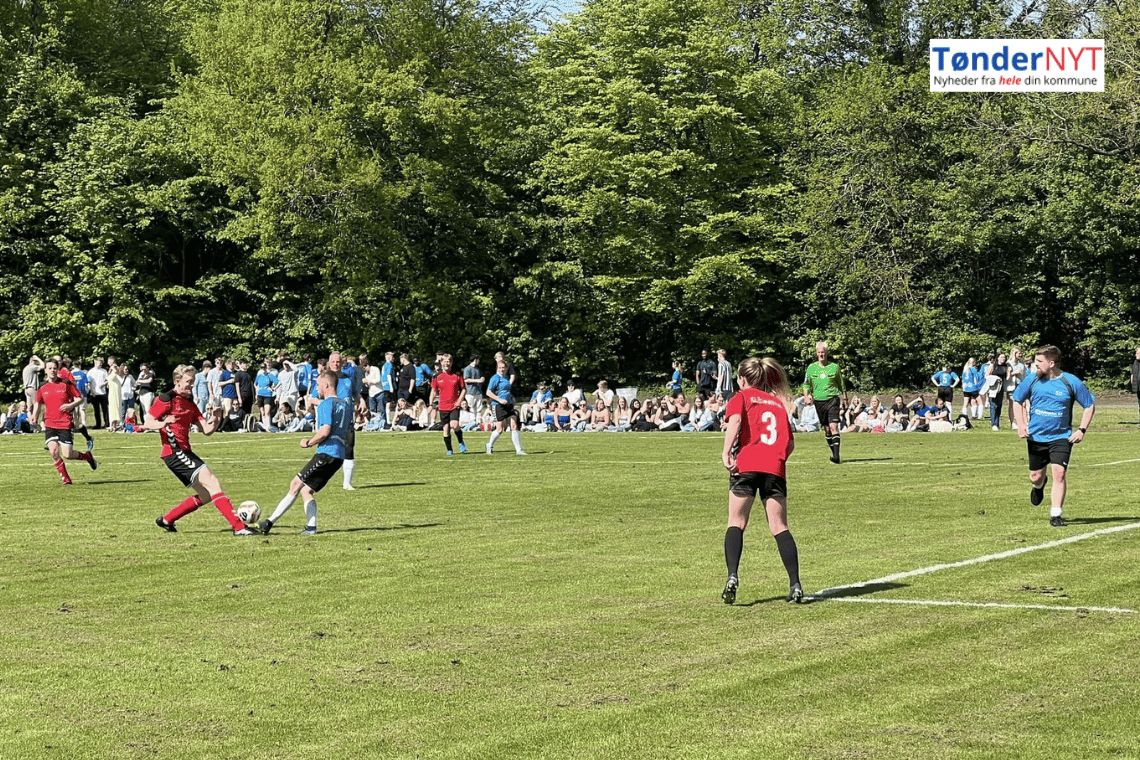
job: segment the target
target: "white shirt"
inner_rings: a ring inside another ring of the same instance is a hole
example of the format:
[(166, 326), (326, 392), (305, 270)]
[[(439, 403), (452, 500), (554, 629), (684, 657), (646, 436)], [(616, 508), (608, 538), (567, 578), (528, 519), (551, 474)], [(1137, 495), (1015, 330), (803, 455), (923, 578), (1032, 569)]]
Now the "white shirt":
[(372, 365), (366, 374), (365, 381), (369, 389), (369, 396), (372, 397), (378, 396), (384, 389), (382, 386), (381, 371), (379, 367)]
[(572, 408), (576, 408), (579, 402), (584, 399), (584, 394), (580, 389), (577, 388), (567, 391), (562, 398), (566, 398)]
[(105, 395), (107, 391), (107, 385), (109, 376), (105, 369), (101, 368), (93, 368), (87, 372), (90, 385), (89, 393), (92, 395)]
[(603, 401), (604, 405), (608, 408), (612, 405), (613, 399), (615, 395), (615, 391), (607, 389), (606, 391), (599, 390), (595, 395)]

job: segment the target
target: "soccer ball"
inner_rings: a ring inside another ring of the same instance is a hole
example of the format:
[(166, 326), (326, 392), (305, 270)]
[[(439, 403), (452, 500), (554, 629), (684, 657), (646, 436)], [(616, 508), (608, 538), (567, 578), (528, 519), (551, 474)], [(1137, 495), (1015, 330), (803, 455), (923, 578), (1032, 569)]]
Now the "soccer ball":
[(257, 523), (261, 515), (261, 510), (259, 505), (256, 501), (248, 500), (241, 503), (237, 509), (236, 514), (241, 521), (246, 524), (253, 524)]

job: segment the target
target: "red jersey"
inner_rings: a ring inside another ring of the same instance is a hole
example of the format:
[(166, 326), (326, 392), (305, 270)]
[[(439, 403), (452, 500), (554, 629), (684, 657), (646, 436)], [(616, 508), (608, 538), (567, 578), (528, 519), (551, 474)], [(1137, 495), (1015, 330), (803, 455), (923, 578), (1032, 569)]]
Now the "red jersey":
[(45, 408), (44, 423), (45, 427), (61, 430), (70, 430), (72, 426), (71, 411), (61, 411), (61, 406), (73, 400), (82, 397), (74, 385), (61, 379), (54, 382), (45, 382), (37, 391), (35, 400)]
[(172, 416), (174, 420), (170, 430), (173, 434), (174, 447), (169, 439), (168, 432), (165, 428), (160, 431), (161, 439), (163, 444), (160, 456), (165, 457), (173, 453), (174, 448), (187, 451), (191, 450), (189, 439), (190, 426), (204, 418), (196, 404), (190, 399), (172, 392), (160, 394), (150, 407), (149, 414), (157, 420)]
[(58, 376), (63, 380), (68, 383), (74, 384), (74, 376), (68, 368), (62, 366), (58, 368)]
[(738, 472), (757, 472), (786, 477), (786, 461), (789, 456), (793, 440), (793, 432), (789, 421), (787, 408), (775, 395), (753, 388), (746, 388), (733, 395), (726, 406), (725, 415), (726, 422), (735, 415), (742, 417), (738, 439), (739, 448), (736, 459)]
[(439, 409), (441, 411), (451, 411), (457, 409), (464, 390), (464, 379), (456, 372), (441, 372), (432, 379), (431, 387), (436, 391)]

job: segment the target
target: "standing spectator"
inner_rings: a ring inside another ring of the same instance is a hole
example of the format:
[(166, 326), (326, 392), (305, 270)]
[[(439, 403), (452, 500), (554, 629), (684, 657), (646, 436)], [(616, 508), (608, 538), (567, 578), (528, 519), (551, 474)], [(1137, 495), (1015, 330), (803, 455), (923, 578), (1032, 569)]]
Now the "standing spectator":
[(416, 377), (415, 381), (416, 387), (416, 394), (417, 400), (423, 400), (427, 402), (431, 394), (431, 381), (435, 374), (432, 368), (425, 362), (417, 358), (412, 361), (415, 366)]
[(717, 350), (717, 365), (716, 386), (717, 394), (721, 396), (726, 403), (731, 400), (732, 395), (734, 394), (733, 375), (733, 368), (726, 358), (726, 353), (724, 349)]
[(117, 367), (120, 384), (120, 395), (121, 403), (120, 416), (125, 426), (127, 415), (127, 409), (134, 409), (136, 397), (135, 388), (136, 387), (135, 378), (129, 373), (129, 364), (125, 362)]
[(93, 368), (87, 373), (90, 385), (89, 396), (94, 412), (96, 429), (105, 429), (109, 424), (108, 401), (107, 396), (109, 377), (107, 372), (103, 367), (102, 357), (95, 357), (93, 361)]
[(1009, 367), (1007, 363), (1005, 354), (999, 354), (994, 362), (989, 365), (988, 372), (986, 376), (989, 401), (991, 428), (994, 432), (1000, 429), (1002, 406), (1005, 396), (1005, 389), (1009, 374)]
[[(251, 414), (255, 396), (254, 382), (249, 372), (249, 362), (245, 359), (240, 359), (237, 364), (237, 369), (234, 373), (234, 378), (243, 419)], [(298, 413), (302, 411), (298, 408)]]
[[(83, 370), (80, 362), (76, 361), (71, 368), (73, 382), (82, 397), (83, 401), (75, 411), (73, 416), (78, 426), (77, 429), (86, 432), (87, 423), (87, 408), (90, 386), (89, 374)], [(91, 450), (93, 440), (88, 434), (88, 450)]]
[[(1011, 396), (1013, 392), (1026, 377), (1028, 369), (1028, 367), (1024, 360), (1022, 352), (1019, 348), (1014, 348), (1011, 353), (1009, 364), (1009, 371), (1006, 382), (1005, 388), (1006, 396)], [(1008, 404), (1008, 413), (1009, 423), (1012, 428), (1016, 423), (1014, 416), (1013, 403)]]
[(276, 384), (275, 379), (271, 372), (269, 363), (266, 359), (254, 379), (258, 407), (262, 426), (266, 429), (270, 427), (273, 414), (273, 401)]
[(951, 371), (949, 364), (943, 364), (940, 372), (937, 372), (931, 376), (931, 381), (937, 390), (937, 398), (943, 399), (946, 405), (952, 409), (953, 403), (954, 388), (958, 386), (960, 382), (960, 378), (958, 374)]
[(1132, 392), (1137, 396), (1138, 409), (1140, 409), (1140, 347), (1135, 350), (1135, 357), (1131, 367), (1131, 374), (1130, 379)]
[(25, 401), (30, 409), (34, 406), (36, 393), (41, 383), (41, 374), (44, 371), (45, 365), (42, 359), (35, 355), (31, 355), (28, 364), (23, 368), (22, 375)]
[(401, 353), (400, 358), (401, 366), (398, 377), (398, 398), (406, 401), (409, 406), (413, 405), (416, 399), (416, 366), (411, 360), (407, 353)]
[(680, 360), (675, 360), (672, 365), (673, 367), (673, 374), (666, 386), (667, 391), (671, 397), (675, 398), (682, 392), (682, 373), (683, 365)]
[(210, 397), (208, 376), (212, 368), (212, 362), (208, 359), (203, 362), (201, 371), (196, 373), (193, 385), (193, 400), (199, 411), (204, 414), (209, 403)]
[(717, 363), (709, 357), (709, 351), (706, 349), (701, 349), (701, 360), (697, 363), (695, 376), (698, 392), (703, 401), (707, 401), (709, 397), (715, 394), (715, 387), (717, 371)]
[(381, 369), (381, 407), (383, 419), (382, 427), (387, 428), (390, 424), (390, 414), (396, 398), (396, 390), (398, 381), (394, 359), (394, 353), (390, 351), (385, 353), (385, 362)]
[(281, 360), (281, 367), (278, 373), (276, 395), (278, 408), (285, 403), (289, 403), (295, 409), (299, 393), (297, 382), (296, 367), (287, 356)]
[(794, 450), (794, 436), (789, 424), (785, 403), (790, 391), (786, 374), (780, 365), (772, 359), (751, 358), (741, 362), (739, 369), (741, 393), (729, 400), (726, 412), (726, 430), (721, 462), (729, 473), (729, 518), (724, 540), (724, 551), (728, 575), (722, 598), (725, 603), (734, 604), (738, 589), (738, 570), (743, 548), (743, 539), (754, 501), (758, 494), (765, 509), (768, 525), (789, 579), (788, 602), (801, 603), (803, 595), (799, 574), (798, 549), (787, 523), (787, 499), (786, 462)]
[(499, 361), (505, 362), (507, 367), (507, 376), (513, 387), (518, 382), (518, 378), (515, 367), (511, 361), (507, 360), (503, 352), (501, 351), (495, 353), (496, 368)]
[(477, 421), (481, 417), (484, 405), (483, 386), (484, 379), (478, 367), (480, 359), (478, 355), (472, 355), (468, 364), (465, 368), (463, 373), (467, 402)]
[(224, 418), (223, 422), (230, 417), (234, 409), (239, 406), (238, 392), (235, 375), (236, 367), (233, 358), (225, 360), (218, 385), (219, 385)]
[(148, 363), (140, 363), (140, 368), (135, 387), (136, 398), (138, 399), (139, 407), (140, 411), (139, 418), (144, 418), (146, 412), (154, 401), (155, 391), (155, 376)]
[(108, 404), (110, 412), (109, 426), (111, 430), (116, 430), (122, 427), (123, 418), (122, 414), (121, 393), (122, 378), (119, 372), (116, 357), (110, 355), (107, 360), (108, 382)]
[(224, 363), (220, 357), (215, 357), (212, 368), (207, 374), (207, 379), (209, 395), (209, 405), (215, 406), (220, 408), (222, 406), (221, 395), (221, 388), (220, 383), (222, 379), (222, 374), (224, 370)]
[(299, 417), (301, 415), (307, 403), (310, 391), (316, 385), (316, 375), (313, 367), (311, 354), (303, 355), (301, 363), (295, 365), (297, 387), (298, 389), (298, 406), (297, 411)]
[(383, 396), (382, 375), (380, 367), (371, 364), (366, 354), (361, 354), (359, 358), (360, 367), (364, 375), (364, 381), (366, 388), (368, 409), (373, 416), (382, 415), (384, 410), (383, 403)]
[[(1059, 368), (1060, 351), (1054, 346), (1047, 345), (1038, 349), (1034, 357), (1034, 376), (1022, 382), (1011, 397), (1010, 404), (1015, 407), (1017, 431), (1020, 437), (1027, 441), (1031, 488), (1030, 503), (1037, 507), (1043, 500), (1047, 464), (1053, 477), (1051, 496), (1050, 523), (1052, 527), (1065, 527), (1062, 512), (1067, 490), (1067, 472), (1073, 445), (1083, 441), (1095, 412), (1095, 398), (1079, 378)], [(1084, 409), (1078, 430), (1072, 431), (1072, 415), (1074, 402), (1080, 403)]]
[(969, 357), (963, 368), (962, 377), (962, 385), (964, 398), (962, 413), (972, 419), (980, 419), (982, 411), (981, 393), (985, 386), (985, 376), (977, 367), (975, 357)]
[(809, 396), (814, 399), (821, 423), (824, 427), (826, 442), (831, 451), (830, 461), (836, 464), (840, 464), (840, 393), (845, 406), (848, 401), (846, 386), (838, 363), (830, 361), (827, 343), (821, 341), (816, 344), (817, 361), (807, 368), (802, 388), (805, 402)]

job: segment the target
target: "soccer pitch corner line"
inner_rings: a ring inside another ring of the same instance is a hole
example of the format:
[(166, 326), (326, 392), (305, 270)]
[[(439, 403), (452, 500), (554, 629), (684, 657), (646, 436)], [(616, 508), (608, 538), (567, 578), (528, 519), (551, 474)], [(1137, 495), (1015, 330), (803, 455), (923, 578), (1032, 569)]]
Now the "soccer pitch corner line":
[(1045, 605), (1011, 605), (922, 601), (859, 599), (841, 596), (845, 592), (889, 583), (916, 576), (1004, 559), (1039, 550), (1049, 549), (1097, 537), (1140, 528), (1140, 521), (1123, 525), (1100, 529), (1036, 545), (1023, 547), (949, 563), (942, 563), (852, 584), (824, 589), (808, 596), (811, 601), (841, 601), (848, 602), (859, 601), (881, 603), (904, 603), (951, 606), (1009, 607), (1014, 608), (1040, 608), (1056, 610), (1083, 610), (1113, 612), (1135, 612), (1116, 608), (1095, 608), (1087, 607), (1073, 608)]

